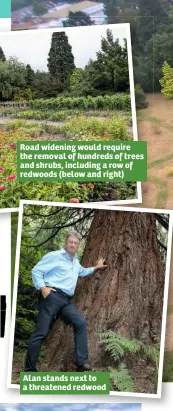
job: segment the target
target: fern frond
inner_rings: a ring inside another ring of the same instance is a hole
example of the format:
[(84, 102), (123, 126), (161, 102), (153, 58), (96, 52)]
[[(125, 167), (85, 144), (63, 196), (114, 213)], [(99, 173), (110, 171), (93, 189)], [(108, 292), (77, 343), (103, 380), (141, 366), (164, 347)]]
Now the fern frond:
[(121, 392), (133, 392), (134, 390), (134, 384), (133, 379), (128, 370), (125, 364), (121, 363), (117, 370), (111, 367), (109, 368), (110, 374), (111, 383), (113, 384), (114, 389), (116, 389)]

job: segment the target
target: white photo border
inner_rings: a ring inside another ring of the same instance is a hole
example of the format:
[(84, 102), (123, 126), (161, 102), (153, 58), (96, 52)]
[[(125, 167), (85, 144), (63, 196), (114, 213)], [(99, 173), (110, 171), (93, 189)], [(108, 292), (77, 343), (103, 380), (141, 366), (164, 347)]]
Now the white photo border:
[[(133, 132), (133, 141), (138, 141), (137, 119), (136, 112), (135, 92), (134, 83), (133, 65), (131, 40), (130, 23), (121, 23), (117, 24), (109, 24), (89, 26), (68, 27), (66, 28), (64, 27), (44, 29), (22, 30), (0, 32), (0, 40), (2, 36), (18, 36), (19, 34), (23, 36), (28, 36), (34, 33), (38, 35), (40, 33), (45, 33), (43, 32), (49, 33), (65, 31), (66, 32), (74, 30), (79, 30), (79, 31), (88, 29), (92, 30), (96, 30), (104, 26), (105, 30), (114, 26), (119, 27), (117, 26), (125, 27), (127, 36), (126, 35), (127, 43), (128, 58), (129, 74), (130, 90), (131, 102), (132, 124)], [(88, 203), (95, 206), (97, 204), (104, 205), (110, 205), (110, 206), (122, 204), (137, 204), (142, 203), (142, 189), (141, 182), (136, 182), (137, 186), (137, 198), (124, 200), (96, 202), (92, 202)], [(5, 208), (1, 209), (0, 208), (0, 212), (15, 212), (19, 210), (19, 208)]]
[[(169, 227), (168, 234), (167, 251), (167, 255), (165, 275), (164, 292), (163, 307), (162, 316), (161, 339), (160, 351), (159, 368), (158, 376), (157, 393), (155, 394), (138, 393), (118, 392), (110, 391), (110, 395), (129, 397), (150, 398), (161, 398), (162, 378), (163, 365), (164, 355), (164, 348), (166, 328), (166, 324), (167, 306), (168, 298), (169, 280), (171, 257), (172, 238), (173, 226), (173, 210), (154, 209), (146, 208), (138, 208), (114, 206), (111, 210), (136, 212), (149, 213), (160, 213), (169, 214)], [(22, 229), (23, 209), (24, 205), (30, 204), (31, 205), (56, 206), (58, 207), (79, 208), (93, 208), (86, 204), (73, 204), (57, 202), (38, 201), (26, 200), (20, 200), (17, 241), (16, 252), (15, 272), (13, 294), (12, 316), (10, 338), (9, 357), (7, 379), (7, 388), (14, 388), (19, 389), (20, 385), (11, 383), (12, 366), (13, 358), (13, 348), (14, 342), (15, 324), (17, 301), (18, 279), (19, 272), (20, 254)], [(110, 208), (103, 206), (97, 206), (96, 209), (110, 210)]]

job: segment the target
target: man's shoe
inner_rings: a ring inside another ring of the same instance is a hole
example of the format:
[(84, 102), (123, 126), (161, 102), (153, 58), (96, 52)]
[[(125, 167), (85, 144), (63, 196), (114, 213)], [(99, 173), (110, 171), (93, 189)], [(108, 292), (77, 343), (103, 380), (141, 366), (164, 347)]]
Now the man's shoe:
[(92, 367), (88, 364), (85, 364), (78, 366), (77, 369), (78, 372), (87, 372), (92, 371)]

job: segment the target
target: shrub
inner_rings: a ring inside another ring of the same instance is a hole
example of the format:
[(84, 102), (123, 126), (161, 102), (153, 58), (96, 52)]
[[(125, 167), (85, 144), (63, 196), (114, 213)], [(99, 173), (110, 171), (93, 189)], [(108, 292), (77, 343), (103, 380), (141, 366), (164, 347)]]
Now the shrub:
[(99, 139), (118, 140), (127, 140), (132, 139), (128, 131), (127, 121), (123, 118), (119, 117), (112, 118), (105, 120), (93, 117), (88, 118), (85, 116), (80, 116), (78, 117), (74, 117), (70, 120), (64, 125), (64, 130), (68, 132), (70, 136), (74, 136), (76, 140), (86, 139), (90, 139), (90, 140), (94, 139), (101, 140)]
[(31, 110), (27, 110), (29, 111), (21, 111), (17, 113), (16, 112), (16, 117), (23, 119), (31, 119), (40, 120), (59, 121), (64, 120), (66, 119), (68, 115), (67, 113), (62, 111), (54, 113), (53, 112), (37, 110), (33, 111)]
[(134, 390), (134, 384), (133, 379), (127, 368), (125, 364), (124, 365), (123, 363), (118, 366), (118, 369), (113, 368), (111, 367), (109, 368), (110, 374), (110, 379), (112, 387), (112, 390), (117, 390), (121, 392), (133, 392)]
[(140, 85), (136, 85), (135, 88), (135, 96), (136, 108), (139, 109), (147, 108), (148, 106), (148, 105), (145, 94), (143, 90)]
[(173, 167), (167, 167), (166, 169), (166, 173), (167, 177), (173, 177)]
[(163, 374), (162, 381), (165, 382), (173, 382), (173, 353), (171, 352), (166, 352), (164, 357)]
[(116, 388), (121, 391), (134, 391), (133, 380), (127, 369), (126, 365), (122, 362), (125, 358), (126, 354), (137, 354), (145, 358), (145, 360), (150, 359), (155, 365), (155, 375), (154, 379), (157, 386), (159, 362), (160, 347), (158, 342), (153, 345), (146, 345), (139, 340), (135, 339), (129, 339), (122, 336), (118, 333), (109, 330), (104, 332), (99, 333), (100, 339), (100, 343), (104, 345), (104, 348), (116, 365), (116, 369), (111, 367), (110, 370), (110, 380), (114, 385), (114, 389)]
[(55, 98), (47, 99), (32, 100), (28, 103), (31, 109), (39, 109), (44, 111), (47, 110), (52, 110), (77, 109), (81, 110), (96, 109), (102, 109), (125, 110), (129, 111), (131, 108), (131, 104), (130, 95), (125, 93), (116, 93), (118, 94), (93, 97), (90, 96), (86, 97), (63, 97), (63, 96)]
[(163, 65), (162, 72), (163, 76), (160, 80), (159, 82), (160, 82), (162, 88), (161, 92), (166, 98), (171, 99), (173, 98), (173, 68), (165, 61)]

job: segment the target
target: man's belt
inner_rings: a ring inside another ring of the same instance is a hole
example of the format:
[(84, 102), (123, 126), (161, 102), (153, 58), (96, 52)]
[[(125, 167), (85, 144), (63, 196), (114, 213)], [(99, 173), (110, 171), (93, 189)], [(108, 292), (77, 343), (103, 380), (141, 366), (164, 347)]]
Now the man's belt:
[(53, 286), (46, 286), (50, 288), (51, 288), (65, 297), (70, 298), (71, 298), (73, 297), (69, 295), (64, 292), (60, 289)]

